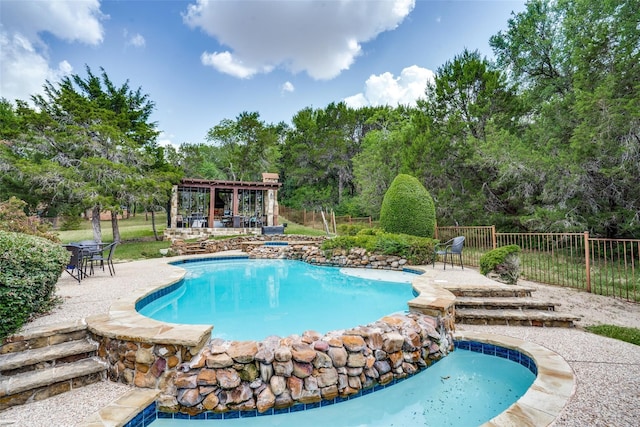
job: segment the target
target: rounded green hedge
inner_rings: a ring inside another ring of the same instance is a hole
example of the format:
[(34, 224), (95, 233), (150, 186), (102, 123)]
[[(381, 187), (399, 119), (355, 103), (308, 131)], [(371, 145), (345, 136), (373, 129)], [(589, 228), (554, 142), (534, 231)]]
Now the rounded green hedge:
[(69, 260), (69, 252), (62, 247), (44, 238), (20, 233), (0, 231), (0, 340), (20, 329), (29, 319), (34, 314), (43, 313), (51, 307), (56, 284), (65, 266)]
[(520, 272), (520, 264), (518, 254), (522, 249), (517, 245), (507, 245), (492, 250), (482, 255), (480, 259), (480, 274), (487, 275), (492, 272), (496, 274), (506, 283), (514, 284), (517, 282)]
[(394, 180), (385, 194), (381, 207), (380, 218), (380, 226), (389, 233), (397, 233), (432, 238), (434, 234), (436, 221), (435, 206), (432, 197), (425, 187), (415, 177), (401, 173)]

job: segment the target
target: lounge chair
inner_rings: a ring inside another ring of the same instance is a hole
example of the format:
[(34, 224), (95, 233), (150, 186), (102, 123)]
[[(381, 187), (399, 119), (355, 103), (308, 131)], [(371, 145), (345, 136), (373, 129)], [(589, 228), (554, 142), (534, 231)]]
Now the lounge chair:
[(434, 246), (434, 251), (433, 265), (435, 269), (435, 264), (437, 259), (439, 255), (444, 255), (444, 269), (446, 269), (447, 260), (447, 256), (450, 256), (452, 269), (454, 265), (453, 262), (453, 255), (458, 255), (461, 267), (464, 269), (462, 258), (462, 254), (463, 246), (465, 240), (465, 236), (458, 236), (444, 243), (439, 243)]

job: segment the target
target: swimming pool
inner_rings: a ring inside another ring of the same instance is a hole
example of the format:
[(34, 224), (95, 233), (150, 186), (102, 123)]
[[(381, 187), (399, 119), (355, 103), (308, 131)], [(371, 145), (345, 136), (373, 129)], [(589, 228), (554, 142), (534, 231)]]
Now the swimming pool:
[(146, 301), (137, 308), (141, 314), (165, 322), (188, 324), (214, 324), (212, 336), (228, 340), (261, 340), (270, 335), (287, 336), (310, 330), (325, 332), (344, 329), (373, 322), (386, 315), (407, 310), (407, 301), (415, 296), (410, 281), (416, 274), (376, 270), (374, 274), (363, 275), (363, 269), (343, 269), (310, 265), (300, 261), (231, 259), (196, 262), (180, 265), (188, 271), (184, 281), (167, 294)]

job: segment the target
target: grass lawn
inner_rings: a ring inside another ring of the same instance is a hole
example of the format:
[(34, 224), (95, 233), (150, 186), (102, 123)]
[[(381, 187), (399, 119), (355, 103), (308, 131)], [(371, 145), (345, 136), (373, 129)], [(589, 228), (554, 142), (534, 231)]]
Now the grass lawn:
[[(132, 216), (128, 219), (119, 220), (119, 229), (122, 242), (116, 249), (113, 255), (114, 261), (134, 260), (161, 257), (159, 250), (169, 248), (171, 242), (167, 241), (155, 241), (153, 233), (151, 216), (143, 213)], [(92, 227), (90, 221), (82, 221), (78, 230), (58, 231), (61, 241), (66, 243), (84, 240), (93, 240), (93, 234)], [(111, 221), (101, 221), (102, 238), (103, 242), (109, 242), (113, 241), (113, 237)], [(166, 226), (166, 214), (159, 212), (156, 216), (156, 228), (160, 237), (162, 237), (162, 233)]]
[(585, 329), (595, 334), (612, 338), (631, 343), (640, 346), (640, 329), (636, 328), (616, 326), (617, 325), (597, 325), (585, 327)]
[[(160, 249), (170, 248), (170, 241), (156, 241), (153, 234), (151, 216), (143, 213), (126, 219), (119, 220), (119, 229), (122, 242), (116, 249), (113, 256), (115, 261), (127, 261), (161, 257)], [(67, 243), (93, 239), (93, 233), (90, 221), (82, 221), (78, 230), (58, 231), (61, 241)], [(285, 234), (295, 234), (315, 236), (327, 234), (323, 231), (303, 226), (287, 220), (281, 216), (280, 223), (287, 223)], [(102, 241), (107, 242), (113, 241), (111, 221), (101, 221)], [(161, 238), (166, 225), (166, 214), (159, 212), (156, 216), (156, 228)]]

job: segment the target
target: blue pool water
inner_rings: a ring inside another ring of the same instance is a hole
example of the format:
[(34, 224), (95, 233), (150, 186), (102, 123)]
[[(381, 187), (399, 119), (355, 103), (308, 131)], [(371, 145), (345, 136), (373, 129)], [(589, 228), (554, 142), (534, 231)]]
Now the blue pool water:
[[(366, 390), (364, 395), (337, 403), (333, 402), (321, 407), (275, 415), (261, 416), (253, 412), (242, 418), (237, 412), (234, 419), (219, 419), (197, 420), (161, 418), (170, 414), (158, 413), (158, 419), (150, 423), (150, 427), (188, 427), (224, 425), (230, 427), (323, 426), (339, 427), (442, 426), (477, 426), (489, 420), (505, 410), (525, 393), (535, 379), (535, 366), (529, 358), (511, 350), (488, 345), (503, 352), (502, 357), (466, 350), (460, 348), (419, 374), (373, 392)], [(222, 417), (222, 414), (206, 413), (206, 417)]]
[(377, 280), (360, 277), (358, 273), (350, 273), (345, 269), (314, 266), (303, 262), (286, 260), (256, 260), (235, 259), (197, 262), (180, 265), (188, 271), (183, 284), (174, 291), (137, 308), (141, 314), (165, 322), (191, 324), (214, 324), (213, 336), (228, 340), (262, 340), (270, 335), (287, 336), (313, 330), (322, 333), (371, 323), (391, 313), (407, 311), (407, 301), (415, 297), (410, 282), (413, 274), (375, 270), (376, 277), (385, 277), (387, 272), (390, 280)]

